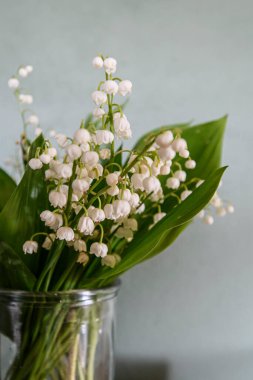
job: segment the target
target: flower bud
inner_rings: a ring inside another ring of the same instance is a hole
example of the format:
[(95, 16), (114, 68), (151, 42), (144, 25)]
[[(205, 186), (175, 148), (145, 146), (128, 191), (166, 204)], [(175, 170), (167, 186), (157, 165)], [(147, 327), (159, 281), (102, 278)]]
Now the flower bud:
[(18, 79), (13, 77), (14, 78), (10, 78), (8, 81), (8, 87), (13, 90), (15, 90), (19, 87), (20, 83)]
[(93, 59), (92, 63), (93, 67), (97, 69), (99, 69), (103, 67), (103, 63), (104, 63), (102, 58), (99, 56), (97, 56)]
[(106, 244), (102, 243), (95, 242), (91, 244), (90, 249), (90, 254), (95, 254), (96, 257), (102, 257), (102, 258), (106, 256), (108, 251), (108, 248)]
[(72, 228), (63, 226), (58, 229), (56, 233), (56, 238), (60, 240), (71, 241), (73, 241), (75, 236), (74, 237), (74, 232)]
[(51, 160), (52, 159), (50, 155), (45, 153), (41, 154), (39, 157), (40, 161), (44, 164), (49, 164), (49, 163)]
[(179, 152), (179, 156), (186, 159), (187, 158), (188, 158), (190, 153), (189, 152), (186, 148), (185, 150), (180, 150)]
[(105, 93), (109, 95), (113, 95), (114, 97), (118, 91), (118, 85), (115, 81), (111, 80), (107, 80), (102, 84), (101, 88)]
[(203, 222), (208, 225), (212, 225), (214, 222), (214, 218), (210, 215), (205, 215), (203, 219)]
[(235, 210), (233, 205), (231, 203), (227, 205), (226, 209), (228, 213), (234, 213)]
[(101, 149), (99, 153), (100, 158), (103, 160), (105, 160), (110, 159), (111, 155), (111, 153), (110, 149), (104, 148), (105, 149)]
[(115, 256), (110, 254), (111, 255), (105, 255), (107, 256), (103, 257), (101, 262), (103, 266), (104, 265), (107, 266), (111, 268), (114, 268), (117, 263), (117, 260)]
[(23, 78), (26, 78), (28, 75), (29, 74), (26, 68), (25, 67), (21, 67), (18, 71), (19, 76)]
[(55, 165), (54, 169), (56, 173), (59, 178), (68, 179), (71, 177), (72, 173), (72, 168), (71, 164), (67, 164), (57, 163), (59, 164)]
[(28, 165), (29, 163), (29, 167), (34, 170), (37, 170), (42, 168), (43, 166), (43, 164), (40, 159), (35, 158), (31, 158), (33, 159), (30, 159)]
[(185, 182), (186, 178), (186, 172), (182, 170), (178, 170), (174, 173), (174, 177), (179, 179), (180, 182)]
[(33, 103), (33, 97), (31, 95), (25, 94), (20, 94), (18, 98), (21, 104), (27, 104), (29, 105)]
[(25, 254), (29, 253), (27, 254), (37, 253), (38, 249), (38, 243), (36, 241), (28, 240), (30, 241), (26, 241), (23, 245), (23, 251)]
[(130, 219), (124, 219), (123, 223), (124, 227), (132, 230), (133, 231), (137, 231), (138, 229), (138, 224), (137, 220), (133, 218), (128, 218)]
[(85, 241), (81, 239), (78, 239), (74, 241), (74, 250), (77, 251), (82, 252), (86, 252), (87, 250), (86, 242)]
[(158, 149), (158, 151), (157, 152), (160, 158), (165, 161), (169, 160), (173, 160), (175, 158), (176, 154), (174, 150), (173, 150), (171, 146), (167, 147), (169, 148), (162, 148)]
[(106, 182), (108, 186), (114, 186), (118, 184), (119, 177), (117, 173), (111, 173), (107, 175), (106, 178)]
[(187, 160), (185, 163), (185, 167), (188, 169), (194, 169), (196, 166), (196, 162), (193, 160)]
[(171, 178), (168, 178), (166, 182), (166, 186), (170, 189), (178, 189), (180, 185), (180, 183), (179, 179), (174, 177), (169, 177)]
[(173, 140), (174, 137), (172, 132), (171, 131), (168, 131), (164, 132), (157, 137), (155, 141), (157, 145), (158, 145), (163, 148), (168, 147)]
[(88, 254), (84, 252), (80, 252), (79, 257), (78, 255), (77, 263), (79, 263), (83, 265), (84, 266), (88, 263), (89, 259), (89, 258)]
[(117, 65), (117, 61), (113, 58), (109, 57), (110, 58), (106, 58), (103, 63), (105, 70), (107, 74), (112, 74), (116, 72)]
[(98, 106), (102, 106), (101, 105), (106, 103), (107, 101), (107, 97), (105, 93), (101, 91), (94, 91), (92, 94), (92, 99), (94, 103)]
[(39, 119), (37, 115), (30, 115), (27, 120), (27, 124), (28, 123), (35, 126), (39, 125)]
[(166, 216), (166, 213), (162, 212), (157, 212), (159, 213), (154, 214), (153, 219), (155, 224), (157, 223)]
[(179, 152), (187, 149), (187, 143), (185, 139), (181, 138), (177, 138), (173, 141), (172, 146), (172, 148), (176, 151), (174, 152)]
[(227, 212), (226, 208), (222, 206), (220, 208), (219, 206), (216, 210), (216, 214), (221, 217), (225, 216)]
[(180, 195), (181, 200), (184, 201), (188, 196), (192, 194), (192, 191), (188, 190), (184, 190)]
[(48, 235), (45, 239), (42, 245), (43, 248), (47, 250), (50, 250), (55, 239), (56, 235), (53, 233), (52, 233)]
[(120, 82), (118, 88), (118, 92), (121, 96), (125, 96), (129, 94), (131, 94), (132, 90), (132, 82), (128, 80), (124, 80)]
[(161, 166), (160, 170), (160, 174), (162, 175), (166, 175), (170, 174), (171, 169), (171, 165), (166, 164), (162, 166)]

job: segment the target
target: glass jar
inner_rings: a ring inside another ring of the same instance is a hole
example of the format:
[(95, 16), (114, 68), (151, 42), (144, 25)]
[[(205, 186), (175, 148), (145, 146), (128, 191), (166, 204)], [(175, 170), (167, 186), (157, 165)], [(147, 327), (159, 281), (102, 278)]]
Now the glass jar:
[(112, 380), (114, 376), (114, 353), (113, 340), (115, 300), (119, 289), (119, 282), (112, 286), (96, 290), (78, 290), (59, 292), (37, 293), (22, 291), (0, 290), (0, 380)]

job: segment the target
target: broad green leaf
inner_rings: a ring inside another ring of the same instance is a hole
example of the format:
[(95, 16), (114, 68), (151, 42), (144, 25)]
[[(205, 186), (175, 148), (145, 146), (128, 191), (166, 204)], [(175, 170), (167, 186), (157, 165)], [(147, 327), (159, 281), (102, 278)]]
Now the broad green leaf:
[(15, 189), (16, 188), (16, 184), (15, 182), (4, 170), (0, 168), (0, 212), (8, 200)]
[(9, 245), (3, 242), (0, 242), (0, 288), (5, 288), (19, 290), (32, 290), (36, 279), (32, 272), (28, 268), (21, 259)]
[(216, 170), (204, 183), (200, 186), (183, 202), (176, 207), (169, 213), (147, 233), (136, 236), (134, 240), (128, 245), (122, 256), (122, 261), (113, 269), (103, 268), (96, 273), (96, 279), (82, 280), (79, 286), (97, 286), (102, 281), (107, 280), (109, 281), (142, 261), (151, 256), (158, 253), (166, 247), (166, 241), (167, 233), (176, 227), (181, 226), (190, 221), (210, 201), (218, 186), (221, 178), (226, 168), (225, 167)]
[[(0, 240), (9, 244), (33, 273), (36, 275), (39, 263), (39, 255), (25, 255), (22, 249), (23, 243), (30, 238), (33, 233), (44, 230), (44, 226), (40, 220), (40, 213), (47, 208), (48, 201), (47, 197), (46, 186), (44, 179), (44, 170), (32, 170), (28, 165), (21, 181), (13, 193), (0, 214)], [(33, 143), (30, 150), (30, 157), (34, 157), (37, 147), (42, 145), (44, 141), (43, 137), (41, 134)]]

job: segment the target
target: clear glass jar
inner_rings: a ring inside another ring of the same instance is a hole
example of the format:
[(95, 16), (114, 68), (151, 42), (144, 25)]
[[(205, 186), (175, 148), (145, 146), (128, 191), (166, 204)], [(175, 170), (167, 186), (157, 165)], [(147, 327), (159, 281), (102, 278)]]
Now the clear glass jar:
[(119, 289), (119, 282), (112, 286), (96, 290), (77, 290), (71, 291), (42, 293), (6, 290), (0, 290), (0, 380), (112, 380), (114, 376), (114, 349), (113, 345), (115, 300)]

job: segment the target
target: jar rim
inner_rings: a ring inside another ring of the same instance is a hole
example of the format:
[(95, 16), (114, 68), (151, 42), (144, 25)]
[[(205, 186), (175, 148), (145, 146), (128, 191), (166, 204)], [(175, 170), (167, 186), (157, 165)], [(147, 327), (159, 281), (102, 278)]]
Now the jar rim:
[(59, 291), (50, 291), (46, 292), (36, 291), (22, 290), (4, 289), (0, 288), (0, 303), (4, 302), (21, 303), (56, 303), (60, 302), (65, 303), (83, 303), (88, 304), (109, 299), (115, 298), (117, 295), (122, 281), (118, 278), (115, 282), (108, 286), (96, 289), (78, 289)]

